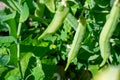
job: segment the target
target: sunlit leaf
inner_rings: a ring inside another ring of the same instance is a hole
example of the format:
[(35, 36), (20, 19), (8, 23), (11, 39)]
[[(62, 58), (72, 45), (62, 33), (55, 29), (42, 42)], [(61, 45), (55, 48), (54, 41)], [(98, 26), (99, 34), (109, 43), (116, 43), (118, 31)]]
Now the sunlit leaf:
[(23, 22), (26, 21), (29, 16), (29, 8), (27, 4), (28, 3), (23, 3), (25, 4), (21, 7), (20, 18), (19, 22)]
[(17, 40), (12, 36), (2, 36), (4, 37), (0, 37), (0, 46), (4, 46), (8, 47), (13, 43), (17, 43)]
[(7, 48), (0, 48), (0, 65), (5, 65), (9, 62), (10, 58), (9, 52)]
[(20, 72), (20, 71), (19, 67), (17, 67), (14, 69), (8, 72), (5, 77), (6, 80), (8, 79), (12, 79), (10, 78), (14, 79), (18, 78), (18, 80), (21, 79), (21, 74), (22, 73), (24, 77), (25, 73), (25, 72), (28, 66), (29, 61), (30, 57), (31, 59), (32, 53), (21, 53), (25, 55), (22, 57), (21, 55), (21, 58), (20, 63), (22, 72)]
[(0, 21), (3, 21), (1, 22), (6, 21), (12, 19), (14, 19), (16, 15), (16, 11), (15, 10), (12, 14), (4, 15), (0, 16)]
[(42, 69), (42, 65), (38, 57), (37, 60), (37, 66), (36, 67), (32, 69), (32, 74), (34, 75), (35, 79), (36, 80), (44, 80), (45, 76), (45, 75)]
[(47, 8), (53, 13), (55, 12), (55, 0), (46, 0), (45, 5), (46, 3)]

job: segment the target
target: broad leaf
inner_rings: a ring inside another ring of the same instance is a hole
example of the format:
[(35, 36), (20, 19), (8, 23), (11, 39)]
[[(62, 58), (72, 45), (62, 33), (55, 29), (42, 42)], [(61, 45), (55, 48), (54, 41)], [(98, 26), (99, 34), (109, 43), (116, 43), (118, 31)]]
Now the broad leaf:
[(14, 79), (20, 80), (21, 78), (21, 74), (22, 73), (24, 77), (25, 73), (25, 72), (28, 66), (29, 61), (30, 57), (31, 59), (32, 53), (22, 53), (23, 55), (21, 57), (20, 63), (22, 72), (21, 72), (20, 74), (20, 70), (19, 67), (16, 68), (8, 72), (5, 77), (5, 80), (10, 80), (11, 79), (16, 80)]
[(27, 4), (26, 1), (22, 7), (21, 6), (20, 18), (19, 22), (25, 22), (29, 16), (29, 9)]
[(53, 13), (55, 12), (55, 0), (46, 0), (45, 4), (48, 9)]
[(32, 74), (34, 75), (35, 79), (36, 80), (44, 80), (45, 75), (42, 69), (42, 65), (38, 57), (37, 59), (37, 66), (36, 67), (32, 69)]
[(4, 37), (0, 37), (0, 44), (9, 43), (13, 43), (13, 42), (17, 43), (17, 40), (12, 36), (2, 36)]
[(0, 48), (0, 65), (6, 65), (8, 63), (10, 59), (9, 52), (7, 48)]
[(14, 19), (16, 15), (16, 11), (15, 10), (12, 14), (4, 15), (0, 16), (0, 21), (3, 21), (1, 22), (6, 21), (12, 19)]

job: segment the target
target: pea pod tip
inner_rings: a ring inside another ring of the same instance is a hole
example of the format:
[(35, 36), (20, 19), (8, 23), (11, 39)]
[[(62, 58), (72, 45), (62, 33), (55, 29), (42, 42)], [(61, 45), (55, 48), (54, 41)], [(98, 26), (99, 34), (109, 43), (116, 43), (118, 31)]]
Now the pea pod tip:
[(103, 67), (105, 64), (107, 60), (103, 60), (100, 65), (100, 67)]
[(70, 64), (68, 61), (64, 70), (65, 72), (67, 70)]

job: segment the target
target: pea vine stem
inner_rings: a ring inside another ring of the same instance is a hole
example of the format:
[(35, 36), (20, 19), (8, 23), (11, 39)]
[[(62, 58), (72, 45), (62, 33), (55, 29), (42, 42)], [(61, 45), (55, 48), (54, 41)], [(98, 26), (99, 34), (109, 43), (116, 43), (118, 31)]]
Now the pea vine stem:
[(21, 77), (23, 80), (23, 75), (21, 66), (20, 61), (20, 44), (21, 38), (20, 33), (22, 25), (21, 21), (18, 25), (17, 36), (18, 43), (17, 44), (17, 55), (18, 65)]
[(17, 38), (20, 38), (20, 34), (22, 23), (19, 23), (18, 26), (17, 34)]

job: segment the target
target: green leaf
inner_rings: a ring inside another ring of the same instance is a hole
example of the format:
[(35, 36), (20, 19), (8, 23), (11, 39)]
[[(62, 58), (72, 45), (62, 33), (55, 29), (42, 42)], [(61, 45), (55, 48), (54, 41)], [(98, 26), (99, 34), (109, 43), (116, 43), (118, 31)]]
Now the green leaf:
[(10, 58), (10, 57), (7, 53), (6, 55), (0, 54), (0, 65), (5, 65), (9, 62)]
[(42, 70), (41, 66), (38, 66), (32, 69), (32, 73), (35, 78), (35, 80), (44, 80), (45, 75), (44, 74), (43, 70)]
[(49, 40), (54, 43), (57, 38), (57, 36), (50, 35), (46, 35), (43, 39), (47, 41), (48, 40)]
[(42, 68), (44, 72), (45, 76), (44, 80), (51, 80), (52, 79), (54, 72), (55, 74), (56, 66), (55, 64), (56, 60), (54, 59), (43, 59), (41, 60), (42, 66)]
[(120, 65), (120, 57), (119, 55), (117, 60), (119, 63)]
[(0, 37), (0, 44), (7, 43), (12, 43), (13, 42), (17, 43), (17, 40), (12, 36), (2, 36), (4, 37)]
[[(30, 10), (30, 13), (33, 14), (35, 9), (35, 7), (33, 1), (34, 0), (25, 0), (26, 2), (27, 3)], [(24, 0), (23, 0), (23, 1), (24, 1)]]
[(55, 1), (53, 0), (46, 0), (45, 4), (48, 9), (53, 13), (55, 13)]
[(41, 18), (42, 18), (44, 14), (45, 8), (44, 0), (37, 0), (37, 2), (35, 3), (37, 3), (35, 12), (35, 16)]
[(78, 25), (77, 19), (70, 13), (69, 13), (66, 18), (65, 20), (67, 21), (74, 30), (76, 30)]
[(6, 80), (20, 80), (20, 78), (15, 76), (12, 76), (12, 75)]
[(26, 2), (25, 2), (23, 6), (21, 7), (20, 18), (19, 22), (25, 22), (29, 16), (29, 8)]
[(5, 80), (12, 80), (10, 79), (16, 80), (14, 79), (19, 80), (20, 80), (20, 73), (18, 68), (16, 68), (8, 72), (5, 76)]
[(0, 65), (5, 65), (9, 62), (10, 58), (10, 56), (9, 56), (7, 48), (0, 48)]
[(32, 69), (32, 73), (35, 78), (35, 80), (44, 80), (45, 76), (45, 75), (42, 69), (42, 65), (39, 59), (37, 57), (37, 66), (36, 67)]
[(14, 19), (16, 15), (16, 11), (15, 11), (11, 14), (5, 15), (1, 15), (0, 18), (1, 23), (2, 22), (7, 21), (11, 19)]
[[(28, 66), (29, 60), (32, 56), (32, 53), (22, 53), (22, 55), (20, 61), (21, 68), (23, 76), (25, 75), (25, 72)], [(19, 67), (15, 68), (7, 73), (5, 76), (5, 80), (9, 80), (14, 79), (20, 80), (21, 77)]]
[(17, 26), (15, 19), (11, 19), (7, 21), (9, 28), (9, 35), (14, 37), (17, 38), (17, 28), (16, 30)]
[(88, 69), (92, 72), (92, 73), (94, 77), (97, 73), (99, 69), (98, 65), (89, 65)]
[(20, 64), (21, 62), (21, 67), (23, 75), (24, 77), (25, 73), (25, 72), (28, 66), (29, 60), (32, 56), (32, 53), (28, 52), (26, 53), (21, 53)]
[(7, 2), (9, 7), (10, 5), (10, 9), (11, 7), (13, 11), (14, 10), (20, 12), (20, 5), (18, 4), (19, 3), (14, 0), (7, 0), (6, 4)]
[(3, 66), (0, 66), (0, 78), (2, 74), (2, 73), (7, 70), (8, 70), (8, 68)]
[(16, 33), (17, 33), (16, 29), (17, 31), (16, 27), (16, 25), (17, 27), (15, 18), (16, 16), (16, 12), (15, 10), (12, 14), (4, 15), (0, 14), (0, 18), (1, 22), (3, 22), (7, 23), (9, 31), (9, 35), (11, 36), (14, 36), (16, 39), (17, 35)]
[(12, 44), (10, 47), (10, 60), (8, 64), (11, 65), (17, 66), (18, 61), (17, 60), (17, 45), (16, 44)]
[(62, 40), (67, 40), (68, 37), (67, 32), (62, 30), (61, 32), (61, 36), (60, 36)]

